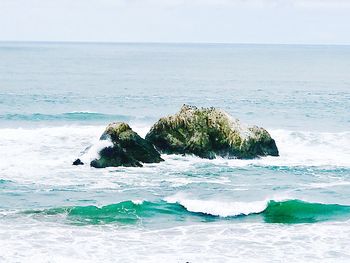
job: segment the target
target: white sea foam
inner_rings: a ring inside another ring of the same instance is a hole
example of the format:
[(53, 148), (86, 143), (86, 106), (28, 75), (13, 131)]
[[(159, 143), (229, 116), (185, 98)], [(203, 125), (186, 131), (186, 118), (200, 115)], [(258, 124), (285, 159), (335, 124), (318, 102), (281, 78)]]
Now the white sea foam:
[[(96, 142), (103, 131), (104, 126), (64, 126), (62, 127), (32, 128), (26, 129), (23, 128), (13, 129), (8, 128), (4, 129), (0, 129), (0, 153), (1, 157), (0, 168), (0, 178), (23, 182), (26, 181), (45, 182), (47, 179), (55, 181), (56, 184), (64, 178), (64, 174), (60, 171), (68, 169), (74, 169), (71, 165), (74, 160), (79, 157), (79, 153), (84, 149)], [(68, 179), (67, 184), (70, 184)]]
[(265, 210), (267, 206), (268, 201), (246, 202), (229, 202), (225, 203), (217, 201), (208, 201), (187, 199), (179, 200), (178, 199), (166, 198), (166, 202), (174, 203), (176, 202), (184, 206), (188, 211), (193, 212), (208, 214), (216, 216), (225, 217), (243, 215), (247, 215), (261, 212)]
[[(109, 141), (98, 141), (106, 126), (62, 126), (60, 127), (34, 128), (6, 128), (0, 129), (0, 152), (1, 156), (0, 169), (0, 178), (8, 180), (46, 182), (69, 184), (74, 180), (84, 182), (84, 177), (74, 177), (69, 173), (80, 170), (85, 170), (84, 175), (94, 174), (96, 181), (91, 187), (102, 186), (104, 181), (109, 188), (113, 185), (109, 180), (108, 169), (99, 170), (98, 174), (87, 166), (81, 167), (75, 167), (71, 166), (72, 161), (79, 157), (87, 163), (96, 156), (99, 150), (103, 147), (110, 145)], [(150, 185), (161, 184), (162, 180), (178, 186), (210, 180), (224, 184), (228, 182), (226, 177), (215, 178), (183, 177), (169, 177), (157, 179), (153, 177), (154, 172), (168, 173), (174, 170), (185, 171), (194, 167), (200, 168), (208, 164), (232, 167), (237, 167), (250, 165), (273, 166), (317, 166), (350, 167), (350, 132), (335, 133), (303, 132), (297, 132), (282, 130), (270, 130), (271, 134), (275, 138), (280, 151), (280, 157), (266, 157), (258, 159), (244, 160), (218, 158), (214, 160), (201, 159), (193, 156), (163, 155), (165, 162), (158, 164), (147, 164), (144, 168), (119, 168), (129, 174), (128, 180), (138, 185)], [(143, 125), (131, 125), (136, 131), (146, 133), (148, 127)], [(85, 149), (92, 145), (85, 155), (80, 156), (81, 151)], [(140, 169), (144, 174), (141, 178), (138, 174)], [(151, 180), (141, 180), (142, 178), (153, 178)], [(50, 175), (47, 171), (53, 171)], [(68, 173), (59, 172), (64, 170)]]
[(143, 123), (131, 122), (130, 125), (132, 129), (136, 132), (142, 137), (144, 138), (150, 129), (150, 126), (147, 124)]
[(144, 200), (140, 200), (136, 199), (138, 200), (132, 200), (132, 203), (136, 204), (134, 205), (139, 205), (143, 204)]
[(350, 167), (350, 132), (329, 133), (327, 132), (304, 132), (298, 131), (276, 130), (271, 130), (270, 132), (272, 136), (276, 140), (280, 153), (280, 158), (269, 158), (272, 163), (290, 165), (321, 166), (341, 166)]
[(254, 214), (263, 212), (267, 207), (270, 201), (280, 202), (293, 199), (291, 195), (287, 192), (272, 195), (261, 200), (253, 201), (230, 201), (219, 199), (221, 200), (205, 200), (196, 198), (191, 194), (181, 192), (175, 194), (164, 198), (164, 201), (171, 203), (176, 203), (180, 204), (185, 207), (188, 211), (193, 212), (206, 214), (223, 217), (228, 217), (233, 216)]
[(218, 158), (213, 161), (222, 164), (227, 164), (233, 166), (259, 165), (266, 166), (324, 166), (350, 167), (350, 132), (329, 133), (325, 132), (309, 132), (280, 130), (269, 130), (271, 136), (275, 139), (280, 155), (279, 157), (272, 157), (270, 156), (256, 159), (248, 160), (230, 159)]
[(0, 260), (4, 262), (160, 262), (267, 262), (278, 262), (282, 260), (292, 262), (305, 262), (306, 258), (308, 262), (348, 262), (350, 246), (349, 240), (350, 230), (349, 222), (334, 222), (315, 224), (304, 224), (284, 226), (277, 224), (255, 223), (234, 224), (220, 223), (207, 223), (150, 230), (131, 228), (120, 228), (111, 226), (95, 227), (87, 227), (41, 222), (26, 218), (22, 220), (0, 221)]
[(275, 197), (270, 199), (268, 198), (264, 200), (260, 201), (244, 202), (234, 202), (211, 200), (205, 200), (195, 199), (185, 194), (181, 193), (178, 193), (174, 195), (164, 198), (165, 201), (169, 203), (176, 203), (180, 204), (185, 207), (188, 211), (193, 212), (206, 214), (223, 217), (228, 217), (233, 216), (254, 214), (262, 212), (266, 209), (270, 200), (279, 201), (286, 200), (289, 198), (283, 197)]
[[(249, 165), (276, 166), (320, 166), (324, 167), (328, 166), (333, 167), (350, 167), (350, 132), (340, 132), (336, 133), (320, 132), (308, 132), (283, 130), (269, 130), (270, 134), (275, 140), (281, 156), (275, 157), (271, 157), (271, 156), (248, 160), (234, 159), (229, 159), (218, 157), (213, 160), (205, 160), (189, 155), (185, 157), (173, 155), (163, 157), (169, 162), (190, 161), (189, 166), (194, 163), (206, 162), (232, 166), (243, 167)], [(181, 164), (186, 166), (186, 163)]]
[[(282, 226), (277, 224), (255, 223), (234, 224), (225, 222), (186, 226), (156, 230), (132, 229), (104, 226), (74, 226), (31, 219), (22, 215), (18, 219), (14, 213), (11, 217), (0, 215), (0, 261), (9, 262), (34, 261), (41, 262), (95, 262), (100, 261), (109, 262), (118, 261), (141, 262), (239, 262), (266, 262), (277, 261), (283, 258), (287, 261), (304, 262), (307, 255), (309, 262), (347, 262), (349, 247), (348, 237), (350, 233), (349, 222), (333, 222), (310, 225)], [(103, 189), (104, 199), (92, 203), (98, 206), (125, 200), (125, 196), (131, 195), (136, 205), (154, 193), (163, 194), (162, 189), (173, 187), (185, 187), (190, 184), (204, 184), (202, 195), (207, 184), (219, 184), (222, 190), (225, 185), (232, 195), (239, 189), (253, 189), (258, 184), (276, 185), (276, 181), (265, 182), (263, 178), (247, 175), (244, 181), (240, 180), (239, 172), (224, 172), (218, 176), (205, 175), (201, 174), (188, 176), (188, 171), (196, 171), (217, 165), (226, 168), (249, 165), (314, 166), (350, 167), (350, 133), (316, 133), (275, 130), (270, 131), (276, 141), (281, 153), (281, 157), (270, 157), (253, 160), (229, 160), (221, 158), (214, 160), (206, 160), (191, 156), (168, 155), (164, 156), (165, 162), (158, 164), (149, 164), (142, 168), (93, 169), (86, 165), (77, 167), (70, 165), (87, 146), (95, 145), (95, 154), (99, 148), (96, 144), (106, 126), (68, 126), (30, 129), (0, 129), (0, 178), (30, 185), (40, 186), (40, 191), (63, 189), (66, 185), (80, 191)], [(178, 202), (190, 211), (211, 214), (223, 217), (258, 213), (264, 210), (269, 200), (282, 201), (290, 196), (269, 196), (258, 201), (245, 201), (241, 190), (237, 195), (243, 198), (231, 199), (235, 201), (220, 200), (220, 196), (212, 195), (212, 199), (202, 199), (194, 195), (176, 194), (168, 197), (164, 200), (171, 203)], [(328, 181), (316, 181), (310, 184), (310, 187), (327, 187)], [(139, 125), (144, 134), (147, 126)], [(95, 198), (95, 195), (87, 195), (86, 198)], [(289, 251), (284, 256), (281, 251)], [(67, 198), (65, 193), (59, 197)], [(349, 181), (341, 182), (346, 186)], [(191, 187), (190, 192), (198, 189)], [(269, 188), (267, 195), (272, 193)], [(213, 189), (210, 194), (218, 190)]]
[(100, 151), (104, 148), (108, 147), (113, 146), (113, 144), (111, 140), (107, 138), (106, 140), (96, 140), (96, 141), (92, 143), (92, 145), (87, 148), (86, 151), (80, 158), (84, 163), (89, 164), (92, 160), (97, 159), (100, 157)]

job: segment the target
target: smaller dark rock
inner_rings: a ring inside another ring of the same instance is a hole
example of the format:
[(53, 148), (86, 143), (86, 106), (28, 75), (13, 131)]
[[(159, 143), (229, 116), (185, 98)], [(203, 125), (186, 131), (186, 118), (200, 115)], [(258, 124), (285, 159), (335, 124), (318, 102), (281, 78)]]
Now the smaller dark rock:
[(110, 140), (113, 145), (102, 149), (99, 153), (99, 158), (91, 161), (90, 165), (95, 168), (116, 167), (120, 166), (131, 167), (142, 167), (142, 163), (158, 163), (165, 160), (161, 158), (160, 154), (150, 142), (140, 137), (137, 133), (132, 130), (128, 124), (120, 122), (109, 124), (99, 140)]
[(84, 164), (80, 159), (76, 159), (73, 163), (73, 165), (84, 165)]

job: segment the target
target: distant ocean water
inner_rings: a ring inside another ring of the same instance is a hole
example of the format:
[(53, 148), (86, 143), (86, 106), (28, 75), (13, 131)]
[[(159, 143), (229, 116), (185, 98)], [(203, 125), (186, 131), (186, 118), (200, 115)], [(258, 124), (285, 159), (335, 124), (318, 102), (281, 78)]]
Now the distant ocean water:
[[(350, 255), (350, 46), (235, 45), (213, 44), (115, 44), (59, 43), (23, 43), (1, 42), (0, 50), (0, 262), (281, 262), (349, 262)], [(161, 116), (175, 113), (185, 103), (198, 106), (211, 106), (220, 107), (243, 122), (265, 127), (275, 139), (280, 152), (280, 157), (268, 157), (252, 160), (202, 159), (192, 156), (164, 155), (165, 163), (149, 164), (141, 168), (115, 168), (99, 169), (71, 166), (72, 161), (88, 146), (98, 147), (98, 140), (106, 125), (113, 121), (126, 121), (143, 137), (152, 125)]]

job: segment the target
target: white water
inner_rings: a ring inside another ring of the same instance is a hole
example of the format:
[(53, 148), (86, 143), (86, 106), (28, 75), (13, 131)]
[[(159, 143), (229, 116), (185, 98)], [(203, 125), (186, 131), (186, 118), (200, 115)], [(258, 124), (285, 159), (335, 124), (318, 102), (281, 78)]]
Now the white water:
[(350, 246), (349, 240), (350, 232), (350, 222), (342, 223), (327, 223), (284, 226), (273, 224), (250, 223), (242, 224), (202, 224), (177, 227), (159, 230), (133, 229), (119, 229), (113, 226), (85, 227), (70, 226), (50, 223), (39, 223), (27, 218), (26, 222), (14, 221), (5, 225), (0, 224), (0, 244), (1, 248), (0, 257), (1, 262), (16, 262), (25, 260), (25, 262), (50, 262), (54, 263), (67, 262), (164, 262), (172, 263), (185, 262), (313, 262), (348, 262)]
[(211, 200), (202, 200), (194, 199), (190, 198), (185, 195), (181, 194), (177, 194), (172, 196), (166, 197), (164, 200), (169, 203), (178, 203), (185, 207), (188, 211), (193, 212), (202, 213), (216, 216), (225, 217), (243, 215), (247, 215), (261, 212), (265, 210), (270, 200), (257, 201), (253, 202), (227, 202)]
[[(191, 209), (225, 215), (259, 210), (264, 206), (259, 202), (279, 197), (284, 197), (320, 203), (350, 204), (349, 112), (350, 104), (350, 48), (345, 46), (237, 45), (153, 44), (0, 43), (0, 190), (0, 262), (192, 262), (350, 262), (349, 221), (293, 225), (267, 224), (252, 216), (252, 221), (216, 217), (214, 223), (209, 216), (194, 216), (190, 219), (177, 214), (170, 219), (161, 215), (138, 221), (136, 225), (125, 226), (117, 224), (73, 226), (67, 222), (67, 215), (26, 215), (19, 211), (57, 208), (65, 206), (103, 206), (129, 200), (146, 200), (157, 202), (171, 197), (185, 204)], [(87, 165), (78, 167), (70, 165), (87, 146), (95, 145), (95, 151), (91, 150), (89, 160), (98, 152), (98, 139), (109, 121), (126, 121), (143, 137), (151, 124), (164, 115), (176, 113), (183, 103), (199, 106), (221, 108), (244, 122), (274, 129), (268, 129), (277, 142), (281, 156), (251, 160), (205, 160), (191, 156), (164, 155), (165, 162), (158, 164), (148, 164), (141, 168), (124, 168), (93, 169)], [(44, 128), (10, 128), (39, 126)], [(246, 204), (254, 204), (247, 210)]]
[[(2, 155), (0, 165), (0, 178), (20, 182), (47, 182), (55, 179), (62, 180), (67, 179), (69, 184), (70, 177), (54, 178), (55, 174), (47, 174), (47, 170), (68, 170), (85, 169), (88, 173), (95, 172), (86, 166), (80, 168), (72, 167), (71, 163), (77, 158), (82, 157), (83, 161), (87, 163), (97, 156), (99, 149), (109, 143), (108, 141), (100, 142), (99, 138), (104, 130), (104, 126), (60, 126), (62, 127), (30, 128), (26, 129), (22, 128), (15, 129), (11, 128), (0, 129), (0, 151)], [(292, 166), (312, 167), (316, 166), (333, 167), (350, 167), (350, 132), (332, 133), (312, 132), (298, 132), (282, 130), (270, 130), (271, 134), (275, 139), (280, 152), (280, 157), (265, 157), (260, 159), (244, 160), (218, 158), (214, 160), (205, 160), (192, 156), (163, 155), (165, 162), (154, 165), (147, 165), (143, 168), (120, 168), (130, 171), (151, 171), (155, 169), (161, 170), (167, 167), (176, 167), (179, 171), (188, 169), (194, 165), (209, 164), (231, 167), (244, 167), (249, 165), (268, 166)], [(181, 184), (195, 180), (197, 178), (163, 178)], [(148, 128), (144, 126), (134, 125), (135, 130), (145, 134)], [(81, 156), (81, 152), (89, 146), (92, 146), (85, 155)], [(213, 178), (217, 181), (225, 180), (224, 174), (221, 178)], [(100, 173), (104, 174), (111, 169), (105, 169)], [(78, 178), (70, 178), (74, 181)]]
[[(93, 146), (92, 150), (89, 151), (90, 159), (94, 157), (102, 146), (99, 138), (105, 128), (102, 126), (62, 126), (56, 127), (26, 129), (22, 128), (14, 129), (12, 128), (0, 129), (0, 135), (2, 139), (0, 142), (0, 148), (2, 155), (1, 169), (2, 168), (14, 165), (19, 161), (15, 157), (21, 157), (22, 166), (28, 162), (38, 164), (45, 162), (49, 165), (68, 163), (79, 155), (86, 147)], [(337, 166), (350, 167), (350, 132), (329, 133), (319, 132), (308, 132), (281, 130), (268, 130), (276, 141), (280, 153), (280, 157), (265, 157), (260, 159), (248, 160), (230, 160), (219, 158), (211, 162), (222, 163), (226, 163), (234, 166), (238, 166), (254, 164), (261, 165), (310, 166)], [(139, 125), (135, 125), (131, 127), (143, 136), (147, 133), (149, 127)], [(195, 162), (207, 161), (195, 157), (193, 158), (189, 156), (188, 158)], [(109, 143), (107, 141), (101, 143)]]
[[(138, 203), (156, 196), (170, 203), (181, 203), (188, 211), (205, 213), (222, 217), (261, 212), (265, 209), (268, 201), (295, 198), (313, 202), (350, 204), (349, 200), (340, 200), (335, 191), (347, 197), (350, 180), (346, 175), (350, 164), (350, 132), (332, 133), (270, 130), (280, 151), (280, 157), (268, 157), (252, 160), (229, 160), (225, 159), (205, 160), (192, 156), (164, 155), (165, 163), (146, 165), (142, 168), (124, 168), (94, 169), (87, 166), (72, 166), (71, 164), (86, 147), (93, 145), (85, 157), (90, 160), (98, 153), (99, 138), (105, 126), (63, 126), (57, 127), (16, 129), (12, 128), (0, 129), (0, 150), (2, 154), (0, 165), (0, 178), (34, 189), (14, 191), (19, 197), (4, 199), (12, 206), (17, 206), (24, 210), (24, 206), (38, 203), (52, 207), (79, 203), (81, 199), (93, 200), (86, 203), (101, 206), (132, 199)], [(212, 223), (166, 228), (160, 227), (156, 230), (141, 228), (119, 229), (117, 225), (109, 226), (71, 226), (60, 223), (40, 221), (27, 217), (12, 217), (0, 218), (0, 262), (17, 262), (24, 258), (29, 262), (187, 262), (243, 262), (280, 262), (280, 258), (293, 262), (332, 262), (332, 258), (337, 258), (336, 262), (347, 262), (350, 247), (348, 240), (350, 233), (349, 222), (333, 222), (308, 225), (285, 226), (262, 223)], [(304, 172), (311, 171), (309, 176), (279, 173), (269, 169), (274, 166), (294, 168)], [(333, 169), (345, 169), (345, 173), (338, 177), (318, 172), (322, 167)], [(149, 127), (132, 125), (134, 129), (144, 136)], [(268, 174), (260, 174), (265, 166)], [(274, 187), (282, 188), (274, 195)], [(254, 166), (259, 166), (259, 170), (254, 170)], [(27, 191), (32, 191), (31, 195), (26, 195)]]

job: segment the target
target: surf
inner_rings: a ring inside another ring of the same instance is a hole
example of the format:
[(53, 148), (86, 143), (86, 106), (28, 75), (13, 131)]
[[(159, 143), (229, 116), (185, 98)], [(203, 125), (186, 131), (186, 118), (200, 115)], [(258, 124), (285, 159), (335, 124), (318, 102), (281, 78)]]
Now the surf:
[(91, 205), (89, 206), (77, 206), (52, 208), (41, 210), (29, 210), (22, 213), (29, 215), (54, 216), (64, 215), (70, 223), (83, 225), (90, 224), (94, 225), (99, 224), (119, 223), (124, 224), (134, 224), (145, 218), (151, 218), (158, 217), (162, 215), (183, 215), (189, 213), (184, 207), (179, 204), (171, 204), (163, 201), (159, 202), (150, 202), (146, 201), (138, 202), (129, 200), (118, 203), (99, 207)]
[(272, 200), (266, 201), (264, 206), (259, 202), (247, 203), (239, 202), (241, 210), (237, 210), (238, 206), (236, 202), (234, 209), (228, 205), (223, 204), (216, 210), (207, 207), (208, 201), (197, 201), (197, 205), (189, 204), (185, 202), (167, 202), (163, 200), (157, 202), (141, 201), (143, 202), (125, 201), (100, 207), (94, 206), (76, 206), (52, 208), (40, 210), (27, 210), (21, 213), (37, 217), (39, 216), (43, 217), (64, 216), (68, 223), (80, 225), (93, 225), (117, 223), (129, 225), (136, 224), (148, 219), (155, 221), (159, 218), (172, 221), (184, 221), (195, 218), (202, 222), (243, 220), (259, 220), (265, 223), (294, 224), (346, 220), (350, 219), (350, 206), (335, 204), (312, 203), (294, 199), (296, 200), (276, 201)]
[[(321, 168), (334, 167), (350, 168), (350, 162), (350, 132), (329, 133), (319, 132), (305, 132), (285, 130), (268, 130), (275, 139), (280, 152), (280, 157), (266, 157), (249, 160), (245, 160), (218, 158), (210, 161), (190, 156), (186, 156), (186, 160), (197, 163), (199, 162), (237, 167), (251, 166), (276, 167), (317, 167)], [(104, 125), (82, 126), (64, 126), (25, 128), (0, 128), (0, 135), (2, 139), (0, 143), (0, 150), (10, 159), (24, 158), (26, 151), (22, 151), (18, 157), (18, 151), (14, 154), (11, 153), (17, 148), (29, 148), (32, 154), (40, 154), (40, 148), (44, 140), (46, 145), (56, 147), (59, 139), (70, 143), (66, 145), (59, 145), (60, 148), (67, 153), (70, 149), (75, 150), (70, 159), (64, 161), (70, 163), (72, 158), (76, 157), (83, 147), (93, 146), (94, 144), (98, 144), (98, 140), (105, 127)], [(42, 118), (52, 120), (57, 120), (67, 118), (73, 121), (76, 117), (83, 121), (91, 118), (100, 121), (109, 122), (103, 118), (111, 118), (111, 121), (122, 120), (127, 117), (100, 116), (100, 113), (80, 112), (75, 113), (73, 112), (60, 115), (37, 116), (39, 121)], [(143, 137), (148, 131), (150, 126), (140, 121), (135, 121), (131, 123), (131, 127)], [(55, 160), (57, 152), (51, 152), (47, 157), (53, 157)], [(28, 115), (24, 118), (37, 118)]]

